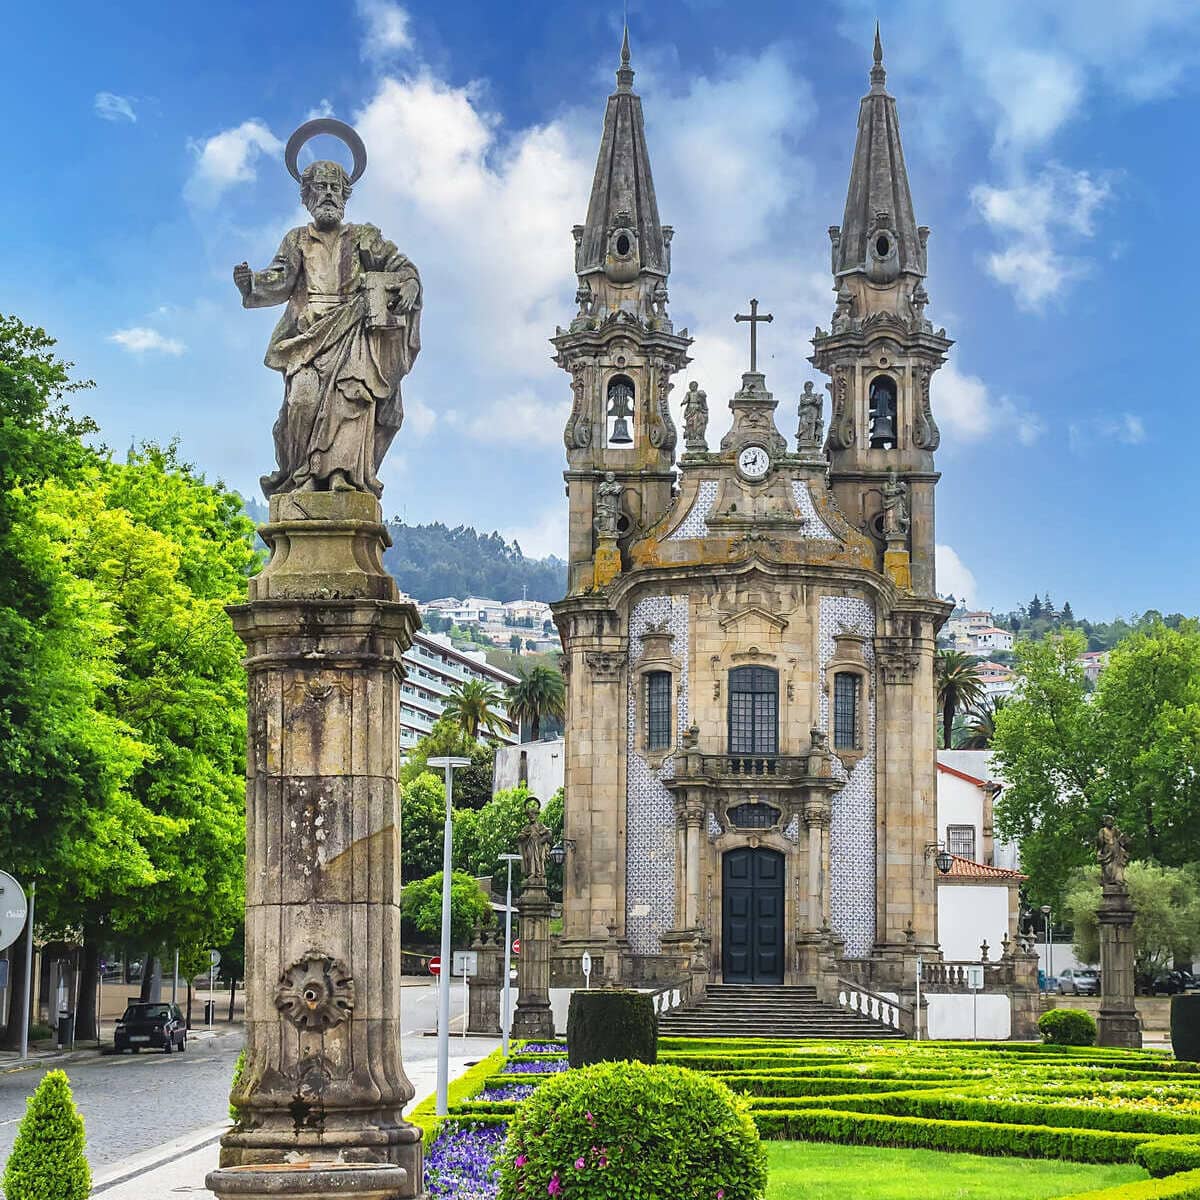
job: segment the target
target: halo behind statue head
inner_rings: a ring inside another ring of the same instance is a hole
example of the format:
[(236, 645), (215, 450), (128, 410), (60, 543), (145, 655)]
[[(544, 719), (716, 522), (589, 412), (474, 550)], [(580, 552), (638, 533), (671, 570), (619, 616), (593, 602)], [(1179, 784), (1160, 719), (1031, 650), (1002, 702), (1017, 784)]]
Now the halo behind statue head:
[(297, 182), (302, 182), (297, 160), (299, 151), (305, 143), (320, 134), (329, 134), (341, 140), (351, 151), (353, 158), (353, 169), (349, 177), (350, 185), (356, 183), (365, 171), (366, 161), (366, 151), (363, 141), (352, 127), (336, 119), (323, 117), (304, 122), (289, 138), (285, 151), (285, 161), (288, 171)]

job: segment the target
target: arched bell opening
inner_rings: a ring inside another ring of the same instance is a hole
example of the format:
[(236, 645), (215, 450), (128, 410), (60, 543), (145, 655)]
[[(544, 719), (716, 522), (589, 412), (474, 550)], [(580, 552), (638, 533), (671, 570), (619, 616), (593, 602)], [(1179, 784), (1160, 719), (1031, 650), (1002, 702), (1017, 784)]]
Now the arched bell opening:
[(888, 375), (879, 375), (872, 380), (869, 390), (869, 432), (871, 449), (893, 449), (897, 448), (898, 410), (896, 381)]
[(635, 412), (635, 388), (631, 379), (624, 375), (616, 375), (609, 381), (606, 394), (606, 429), (608, 446), (623, 448), (633, 445), (632, 422)]

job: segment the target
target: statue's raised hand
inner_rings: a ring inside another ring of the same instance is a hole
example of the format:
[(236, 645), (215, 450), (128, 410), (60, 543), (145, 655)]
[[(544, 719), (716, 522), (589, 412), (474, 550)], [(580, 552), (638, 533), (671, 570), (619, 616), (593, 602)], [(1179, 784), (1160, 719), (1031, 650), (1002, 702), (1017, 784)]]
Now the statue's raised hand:
[(233, 280), (244, 298), (252, 291), (253, 279), (253, 272), (245, 261), (233, 267)]

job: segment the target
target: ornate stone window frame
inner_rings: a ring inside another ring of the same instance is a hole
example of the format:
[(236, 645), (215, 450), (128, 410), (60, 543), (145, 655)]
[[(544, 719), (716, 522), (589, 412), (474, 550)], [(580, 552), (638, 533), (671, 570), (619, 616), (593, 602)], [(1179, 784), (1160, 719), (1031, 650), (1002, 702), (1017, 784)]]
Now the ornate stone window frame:
[[(871, 671), (865, 655), (866, 637), (844, 627), (834, 634), (835, 647), (833, 655), (826, 666), (824, 686), (828, 700), (827, 744), (841, 761), (848, 772), (868, 753), (867, 740), (870, 706), (873, 700), (871, 692)], [(840, 674), (852, 674), (860, 678), (854, 747), (838, 747), (835, 743), (835, 677)]]
[[(631, 684), (634, 691), (635, 747), (640, 755), (652, 769), (658, 770), (675, 751), (682, 732), (678, 727), (678, 687), (682, 672), (682, 661), (671, 651), (673, 636), (665, 622), (660, 625), (650, 625), (640, 637), (643, 651), (631, 674)], [(670, 675), (669, 692), (669, 704), (672, 720), (672, 744), (661, 748), (650, 748), (649, 743), (647, 700), (648, 676), (659, 671)]]

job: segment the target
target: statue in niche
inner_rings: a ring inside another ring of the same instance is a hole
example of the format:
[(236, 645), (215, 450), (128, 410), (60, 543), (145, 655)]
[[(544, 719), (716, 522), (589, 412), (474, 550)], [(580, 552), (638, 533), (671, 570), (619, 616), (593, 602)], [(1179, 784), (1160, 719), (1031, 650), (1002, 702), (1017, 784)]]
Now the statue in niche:
[(1129, 851), (1131, 840), (1116, 827), (1114, 816), (1106, 815), (1096, 839), (1096, 857), (1100, 865), (1102, 884), (1124, 886), (1126, 882), (1125, 871), (1130, 858)]
[(688, 451), (704, 452), (708, 450), (706, 433), (709, 416), (706, 393), (701, 389), (696, 381), (690, 381), (688, 387), (688, 391), (685, 397), (683, 410), (685, 446)]
[[(245, 261), (234, 268), (233, 278), (246, 308), (288, 305), (271, 337), (264, 363), (284, 376), (284, 400), (273, 430), (278, 469), (261, 480), (264, 495), (300, 491), (359, 491), (381, 496), (380, 465), (403, 419), (400, 383), (411, 369), (420, 350), (419, 325), (422, 289), (417, 267), (373, 226), (342, 221), (353, 186), (365, 169), (366, 151), (356, 132), (344, 123), (325, 118), (307, 122), (291, 136), (284, 156), (289, 171), (300, 184), (300, 199), (312, 216), (311, 224), (289, 230), (269, 267), (254, 272)], [(320, 132), (335, 135), (350, 147), (355, 161), (352, 175), (335, 162), (316, 161), (299, 173), (296, 158), (303, 143)]]
[(882, 509), (880, 523), (881, 532), (886, 540), (898, 540), (907, 536), (910, 526), (910, 518), (907, 500), (908, 483), (898, 480), (893, 470), (882, 487)]
[(527, 822), (518, 835), (518, 846), (521, 857), (524, 885), (545, 885), (547, 861), (553, 839), (550, 830), (540, 819), (540, 801), (532, 796), (526, 804)]
[(596, 489), (595, 510), (595, 528), (599, 537), (616, 539), (619, 533), (618, 523), (620, 514), (620, 497), (624, 488), (615, 480), (615, 474), (610, 471), (606, 473)]
[(659, 280), (653, 287), (651, 295), (651, 303), (653, 315), (661, 319), (666, 317), (669, 301), (669, 291), (665, 281)]
[(798, 404), (799, 425), (797, 431), (798, 448), (802, 450), (819, 448), (823, 437), (824, 428), (823, 415), (823, 398), (814, 391), (814, 384), (807, 380)]

